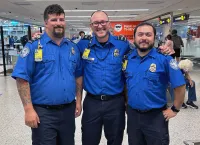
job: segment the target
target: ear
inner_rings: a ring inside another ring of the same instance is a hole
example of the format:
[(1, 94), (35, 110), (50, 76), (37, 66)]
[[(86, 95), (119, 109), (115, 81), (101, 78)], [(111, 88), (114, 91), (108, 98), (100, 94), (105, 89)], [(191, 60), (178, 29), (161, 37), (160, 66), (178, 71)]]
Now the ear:
[(111, 26), (110, 22), (108, 22), (108, 23), (108, 27), (110, 30)]

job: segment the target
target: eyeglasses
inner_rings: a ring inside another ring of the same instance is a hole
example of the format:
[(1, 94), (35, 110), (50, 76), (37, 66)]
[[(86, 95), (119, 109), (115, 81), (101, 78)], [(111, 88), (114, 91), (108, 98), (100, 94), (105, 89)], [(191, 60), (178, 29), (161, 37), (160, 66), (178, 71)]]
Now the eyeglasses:
[(97, 22), (98, 21), (91, 23), (94, 27), (98, 27), (100, 23), (101, 26), (105, 26), (109, 21), (105, 21)]

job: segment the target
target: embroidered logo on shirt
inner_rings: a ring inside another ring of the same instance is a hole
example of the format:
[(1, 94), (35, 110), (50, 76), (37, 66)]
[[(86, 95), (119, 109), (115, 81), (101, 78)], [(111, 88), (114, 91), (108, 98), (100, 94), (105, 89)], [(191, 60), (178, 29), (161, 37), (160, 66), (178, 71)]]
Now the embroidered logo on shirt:
[(156, 72), (156, 64), (152, 63), (150, 66), (149, 71), (154, 72)]
[(120, 50), (116, 49), (114, 51), (114, 56), (117, 57), (119, 56), (119, 51)]
[(174, 70), (178, 70), (178, 68), (179, 68), (177, 63), (175, 59), (171, 59), (170, 62), (170, 67), (174, 69)]
[(75, 54), (75, 50), (72, 46), (71, 51), (72, 55), (74, 55)]
[(30, 50), (28, 47), (25, 47), (21, 50), (20, 55), (22, 58), (23, 58), (27, 56), (29, 54)]

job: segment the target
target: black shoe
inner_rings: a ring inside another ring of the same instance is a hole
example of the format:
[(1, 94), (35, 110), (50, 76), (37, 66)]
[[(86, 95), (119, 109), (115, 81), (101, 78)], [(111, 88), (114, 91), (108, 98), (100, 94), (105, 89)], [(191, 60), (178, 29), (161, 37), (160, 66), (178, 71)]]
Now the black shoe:
[(191, 101), (192, 102), (187, 101), (186, 103), (188, 107), (190, 107), (194, 109), (198, 109), (198, 106), (196, 105)]
[(182, 105), (182, 109), (186, 109), (187, 107), (187, 106), (184, 102)]

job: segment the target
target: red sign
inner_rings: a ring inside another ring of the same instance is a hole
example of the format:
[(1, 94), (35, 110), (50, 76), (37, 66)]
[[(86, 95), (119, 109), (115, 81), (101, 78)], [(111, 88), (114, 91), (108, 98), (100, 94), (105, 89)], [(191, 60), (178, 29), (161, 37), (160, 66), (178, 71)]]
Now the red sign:
[(133, 33), (134, 29), (137, 25), (141, 23), (141, 21), (126, 22), (122, 22), (118, 21), (120, 22), (111, 22), (111, 26), (113, 30), (113, 35), (117, 36), (121, 35), (126, 37), (129, 41), (133, 41)]

